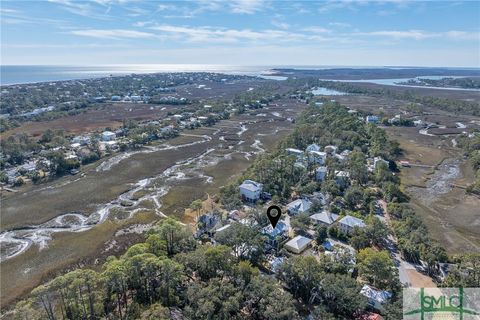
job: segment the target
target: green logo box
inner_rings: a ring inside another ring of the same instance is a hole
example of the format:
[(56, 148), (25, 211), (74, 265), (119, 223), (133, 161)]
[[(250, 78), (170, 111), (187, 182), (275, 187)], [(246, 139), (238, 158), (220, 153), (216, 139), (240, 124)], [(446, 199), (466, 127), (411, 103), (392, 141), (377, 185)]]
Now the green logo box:
[(403, 319), (410, 320), (435, 320), (439, 319), (444, 320), (448, 319), (457, 320), (475, 320), (480, 319), (480, 288), (405, 288), (403, 291)]

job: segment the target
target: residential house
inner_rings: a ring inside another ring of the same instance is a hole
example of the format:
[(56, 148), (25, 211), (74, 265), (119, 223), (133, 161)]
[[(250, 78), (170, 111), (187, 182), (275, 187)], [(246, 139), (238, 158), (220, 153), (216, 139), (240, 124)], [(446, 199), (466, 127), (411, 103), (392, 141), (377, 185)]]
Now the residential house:
[(315, 144), (312, 144), (308, 146), (307, 147), (305, 151), (307, 152), (314, 151), (320, 151), (321, 149), (319, 145), (318, 147), (318, 145), (314, 143)]
[(341, 171), (335, 170), (335, 180), (338, 186), (345, 187), (348, 185), (350, 178), (350, 173), (346, 171)]
[(316, 151), (308, 151), (308, 161), (311, 163), (313, 163), (321, 165), (325, 164), (326, 158), (327, 158), (327, 154), (326, 152)]
[(385, 160), (381, 157), (375, 157), (373, 160), (373, 168), (376, 169), (378, 168), (376, 167), (382, 163), (386, 164), (387, 167), (389, 167), (389, 162)]
[(265, 235), (270, 239), (268, 240), (274, 240), (278, 237), (281, 236), (285, 236), (287, 235), (289, 230), (288, 226), (285, 222), (281, 221), (279, 221), (274, 228), (270, 224), (263, 228), (262, 227), (261, 233)]
[(340, 231), (346, 234), (350, 234), (353, 230), (356, 227), (360, 228), (364, 228), (365, 224), (363, 220), (349, 215), (347, 215), (341, 219), (338, 224), (339, 228)]
[(32, 160), (32, 161), (27, 162), (21, 166), (21, 169), (25, 170), (27, 172), (32, 172), (36, 170), (36, 162)]
[(313, 240), (309, 238), (299, 235), (292, 239), (287, 242), (284, 247), (288, 250), (294, 253), (298, 254), (302, 252), (310, 245)]
[(303, 156), (304, 152), (301, 150), (293, 148), (287, 148), (285, 149), (288, 155), (293, 155), (298, 157)]
[(338, 148), (337, 146), (331, 145), (327, 145), (326, 147), (325, 145), (324, 151), (328, 154), (333, 154), (331, 155), (335, 154)]
[(302, 199), (298, 199), (294, 201), (293, 201), (287, 205), (287, 210), (289, 214), (294, 215), (301, 213), (307, 213), (310, 209), (313, 204), (310, 200), (303, 198)]
[(356, 256), (355, 249), (350, 246), (337, 243), (332, 246), (326, 243), (331, 241), (326, 241), (323, 245), (326, 249), (325, 256), (330, 258), (334, 262), (341, 264), (348, 267), (348, 273), (353, 273), (355, 268), (356, 262)]
[(142, 100), (142, 98), (138, 95), (131, 95), (130, 98), (132, 102), (138, 102)]
[(216, 225), (219, 221), (220, 220), (218, 216), (213, 214), (204, 214), (197, 218), (197, 227), (198, 229), (196, 235), (197, 236), (201, 235), (201, 234), (210, 232)]
[(326, 178), (328, 172), (328, 168), (325, 166), (319, 166), (315, 171), (315, 177), (317, 181), (324, 181)]
[(270, 271), (274, 273), (276, 273), (278, 272), (280, 268), (286, 260), (286, 258), (284, 257), (277, 257), (273, 256), (268, 259), (267, 260), (269, 267)]
[(104, 131), (102, 134), (102, 140), (105, 141), (111, 141), (115, 139), (116, 138), (116, 134), (114, 132), (108, 131)]
[(256, 202), (261, 197), (263, 185), (257, 182), (250, 180), (246, 180), (239, 186), (240, 190), (240, 194), (242, 198), (243, 201), (252, 202)]
[(374, 115), (370, 115), (366, 117), (366, 122), (369, 123), (377, 124), (379, 121), (379, 117)]
[(368, 305), (373, 308), (383, 313), (384, 309), (383, 305), (392, 297), (392, 293), (387, 291), (377, 289), (366, 284), (362, 287), (360, 293), (369, 299), (368, 300)]
[(79, 149), (81, 146), (81, 144), (79, 143), (73, 143), (69, 146), (73, 149)]
[(310, 218), (312, 221), (314, 225), (323, 225), (327, 227), (331, 226), (334, 222), (338, 220), (339, 216), (339, 215), (330, 212), (326, 210), (321, 211), (323, 212), (316, 213), (310, 216)]
[(72, 143), (80, 143), (82, 145), (87, 145), (90, 141), (90, 137), (88, 136), (76, 136), (72, 139)]

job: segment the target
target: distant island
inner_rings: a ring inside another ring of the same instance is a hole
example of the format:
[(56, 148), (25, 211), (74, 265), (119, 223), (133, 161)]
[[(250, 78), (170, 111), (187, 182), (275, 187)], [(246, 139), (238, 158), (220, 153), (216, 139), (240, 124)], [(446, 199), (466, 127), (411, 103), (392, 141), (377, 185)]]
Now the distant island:
[(308, 77), (312, 76), (319, 77), (323, 79), (348, 80), (388, 79), (393, 78), (405, 78), (405, 79), (417, 77), (453, 77), (480, 77), (480, 69), (464, 69), (442, 68), (420, 68), (398, 67), (385, 67), (383, 68), (303, 68), (276, 68), (272, 69), (273, 74), (281, 76), (289, 76), (294, 75), (297, 77)]
[(401, 82), (397, 82), (397, 84), (402, 85), (412, 85), (430, 87), (460, 88), (471, 89), (480, 89), (480, 78), (475, 77), (455, 78), (449, 77), (445, 77), (447, 78), (437, 79), (419, 78), (411, 79)]

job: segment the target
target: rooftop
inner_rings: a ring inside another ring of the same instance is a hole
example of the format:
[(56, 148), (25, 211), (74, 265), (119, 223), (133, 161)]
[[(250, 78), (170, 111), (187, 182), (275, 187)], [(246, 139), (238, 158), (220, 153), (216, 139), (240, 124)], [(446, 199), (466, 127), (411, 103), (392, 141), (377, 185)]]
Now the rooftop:
[(292, 210), (301, 212), (305, 212), (309, 210), (312, 205), (312, 203), (310, 200), (306, 199), (298, 199), (292, 202), (287, 205), (288, 210)]
[(339, 223), (353, 227), (357, 226), (360, 227), (365, 227), (365, 224), (363, 220), (349, 215), (347, 215), (340, 220)]
[(385, 291), (376, 289), (366, 284), (362, 287), (360, 293), (370, 299), (378, 302), (383, 304), (384, 303), (389, 299), (392, 297), (392, 293)]
[(333, 223), (338, 219), (339, 215), (332, 213), (328, 211), (325, 210), (319, 213), (316, 213), (310, 216), (311, 219), (317, 221), (324, 223), (329, 225)]
[(287, 246), (291, 248), (293, 248), (299, 251), (303, 250), (306, 246), (312, 242), (312, 239), (299, 235), (298, 235), (286, 243), (285, 246)]

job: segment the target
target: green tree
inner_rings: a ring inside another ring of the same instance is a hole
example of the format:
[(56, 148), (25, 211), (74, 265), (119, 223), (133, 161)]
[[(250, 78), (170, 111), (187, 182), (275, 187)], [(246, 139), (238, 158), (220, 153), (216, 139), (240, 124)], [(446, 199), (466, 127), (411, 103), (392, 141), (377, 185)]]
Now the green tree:
[(382, 244), (387, 237), (389, 233), (389, 231), (386, 225), (379, 218), (369, 214), (365, 220), (366, 227), (365, 228), (365, 232), (366, 236), (370, 241), (371, 245), (378, 245)]
[(202, 208), (203, 201), (200, 199), (196, 199), (198, 200), (194, 200), (190, 205), (190, 209), (195, 212), (196, 212), (197, 219), (198, 219), (200, 212), (200, 211)]
[(381, 289), (388, 289), (394, 284), (394, 280), (396, 276), (396, 270), (393, 262), (387, 251), (383, 250), (381, 251), (377, 251), (371, 248), (361, 249), (357, 258), (358, 262), (357, 264), (360, 275), (372, 284), (372, 285)]
[(223, 320), (234, 319), (238, 317), (242, 306), (243, 297), (242, 292), (231, 283), (214, 278), (205, 283), (201, 282), (193, 282), (188, 288), (186, 294), (186, 305), (184, 309), (185, 315), (190, 319), (209, 320), (218, 319)]
[(303, 235), (307, 235), (307, 232), (311, 221), (309, 215), (306, 213), (300, 213), (295, 216), (290, 220), (291, 222), (291, 226), (295, 233), (296, 234)]
[(356, 280), (346, 275), (332, 274), (325, 274), (315, 291), (316, 296), (316, 300), (326, 307), (326, 310), (340, 318), (352, 319), (356, 313), (365, 309), (367, 302), (366, 298), (360, 294), (361, 285), (355, 281)]
[(177, 221), (172, 218), (167, 218), (161, 222), (160, 226), (156, 228), (156, 233), (160, 238), (160, 240), (165, 241), (167, 251), (168, 255), (172, 255), (192, 246), (192, 240), (189, 232), (184, 225), (181, 224)]
[(175, 256), (175, 259), (186, 267), (187, 273), (190, 278), (195, 279), (196, 276), (205, 281), (215, 277), (222, 278), (230, 274), (234, 263), (234, 259), (231, 248), (223, 245), (214, 246), (208, 245), (202, 245), (193, 251), (179, 254)]
[(317, 243), (317, 245), (321, 245), (324, 243), (328, 236), (328, 231), (327, 227), (323, 225), (319, 225), (315, 230), (315, 239)]
[(267, 277), (255, 276), (249, 283), (244, 292), (244, 300), (242, 304), (245, 307), (249, 314), (249, 319), (263, 319), (282, 320), (299, 319), (299, 316), (295, 308), (294, 301), (290, 293), (284, 291), (278, 283), (273, 279)]
[(352, 232), (349, 241), (350, 245), (357, 250), (363, 249), (369, 246), (370, 242), (371, 239), (367, 236), (367, 234), (364, 229), (359, 228), (355, 227)]
[(256, 227), (247, 226), (240, 223), (232, 223), (230, 227), (219, 234), (215, 234), (215, 239), (220, 243), (232, 248), (234, 256), (241, 260), (248, 260), (255, 265), (259, 263), (263, 256), (264, 238)]
[(312, 289), (318, 286), (323, 276), (323, 269), (322, 267), (313, 256), (296, 256), (289, 259), (280, 267), (279, 274), (280, 279), (284, 281), (294, 296), (302, 299), (305, 303), (309, 303), (312, 291)]
[(140, 320), (167, 320), (171, 319), (169, 309), (165, 307), (158, 303), (156, 303), (151, 305), (148, 309), (141, 313)]

